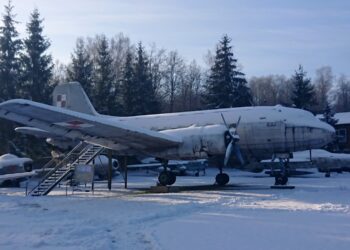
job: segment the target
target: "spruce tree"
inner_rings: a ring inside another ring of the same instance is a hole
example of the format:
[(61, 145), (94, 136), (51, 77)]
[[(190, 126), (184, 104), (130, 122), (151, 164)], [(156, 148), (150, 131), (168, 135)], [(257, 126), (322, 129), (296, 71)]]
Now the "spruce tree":
[(130, 50), (126, 53), (126, 58), (125, 63), (122, 69), (122, 75), (120, 79), (120, 83), (122, 95), (123, 107), (124, 114), (127, 116), (137, 115), (139, 111), (139, 110), (135, 109), (139, 103), (140, 98), (137, 86), (136, 86), (134, 69), (133, 66), (133, 56)]
[[(10, 0), (6, 6), (4, 6), (5, 12), (2, 16), (2, 23), (0, 27), (0, 102), (18, 97), (20, 92), (20, 53), (22, 46), (22, 42), (18, 37), (19, 35), (15, 27), (16, 22), (14, 18), (13, 9), (14, 8)], [(0, 155), (8, 152), (7, 144), (6, 142), (13, 139), (16, 135), (14, 131), (14, 126), (12, 122), (2, 119), (0, 121), (0, 142)]]
[(22, 46), (22, 42), (18, 37), (19, 35), (15, 27), (16, 22), (14, 18), (13, 10), (14, 6), (12, 4), (10, 0), (5, 7), (5, 12), (2, 17), (2, 25), (0, 28), (0, 66), (0, 101), (14, 98), (18, 96), (20, 81), (19, 77), (20, 73), (20, 53)]
[(28, 37), (24, 39), (24, 48), (25, 50), (22, 56), (23, 70), (23, 78), (24, 88), (28, 98), (38, 102), (51, 103), (51, 96), (54, 86), (50, 85), (50, 80), (52, 76), (53, 66), (52, 57), (46, 52), (50, 46), (49, 40), (43, 36), (43, 24), (42, 26), (43, 19), (41, 19), (38, 9), (34, 9), (30, 16), (30, 20), (27, 26)]
[(300, 64), (298, 70), (296, 70), (294, 75), (293, 75), (291, 80), (294, 86), (292, 101), (296, 108), (307, 109), (311, 106), (316, 103), (315, 100), (315, 95), (313, 85), (311, 84), (311, 80), (310, 78), (306, 78), (306, 73), (301, 65)]
[(97, 54), (94, 67), (94, 83), (93, 89), (94, 93), (93, 98), (95, 107), (99, 112), (109, 114), (114, 114), (116, 107), (116, 88), (114, 72), (112, 67), (113, 61), (109, 51), (109, 46), (107, 38), (104, 36), (102, 36), (98, 44), (97, 49)]
[(326, 106), (323, 113), (324, 119), (324, 121), (334, 127), (338, 121), (338, 120), (334, 118), (334, 112), (332, 110), (330, 105), (328, 101), (326, 102)]
[(252, 99), (249, 87), (243, 73), (237, 69), (237, 59), (235, 59), (232, 51), (232, 47), (230, 44), (231, 40), (226, 34), (219, 43), (216, 50), (215, 60), (213, 65), (211, 68), (209, 77), (205, 85), (205, 89), (204, 100), (209, 108), (222, 108), (246, 106), (250, 106), (252, 102)]
[(76, 81), (80, 83), (89, 97), (93, 96), (92, 95), (91, 88), (92, 88), (93, 74), (93, 63), (88, 52), (87, 53), (85, 46), (83, 38), (79, 38), (76, 43), (76, 47), (74, 51), (74, 54), (71, 55), (72, 62), (69, 66), (67, 70), (68, 80), (71, 81)]
[(146, 114), (157, 113), (159, 110), (159, 104), (156, 98), (155, 90), (152, 83), (148, 65), (148, 61), (147, 56), (141, 43), (138, 44), (136, 60), (134, 67), (134, 78), (137, 95), (138, 99), (135, 108), (136, 114)]

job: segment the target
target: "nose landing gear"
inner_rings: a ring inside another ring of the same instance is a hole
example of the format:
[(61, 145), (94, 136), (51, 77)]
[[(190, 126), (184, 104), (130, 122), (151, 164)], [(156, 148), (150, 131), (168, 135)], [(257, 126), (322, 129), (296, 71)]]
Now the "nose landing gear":
[(226, 185), (229, 181), (229, 177), (228, 174), (224, 173), (220, 173), (218, 174), (217, 174), (215, 179), (217, 184), (217, 185), (222, 186)]

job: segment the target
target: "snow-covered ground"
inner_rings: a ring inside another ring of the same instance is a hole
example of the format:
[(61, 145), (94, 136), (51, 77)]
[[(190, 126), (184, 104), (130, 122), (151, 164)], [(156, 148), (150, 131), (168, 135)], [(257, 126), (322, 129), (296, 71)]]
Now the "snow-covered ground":
[(331, 178), (325, 178), (319, 173), (298, 178), (292, 178), (290, 184), (297, 186), (295, 190), (282, 190), (270, 189), (273, 179), (263, 174), (253, 174), (229, 170), (232, 185), (221, 189), (209, 187), (213, 182), (216, 171), (208, 170), (207, 176), (193, 177), (178, 177), (176, 185), (186, 187), (183, 191), (175, 193), (151, 194), (142, 189), (154, 184), (157, 177), (140, 173), (129, 173), (129, 190), (122, 189), (121, 176), (115, 179), (112, 192), (106, 191), (104, 183), (98, 185), (94, 194), (79, 192), (65, 196), (65, 190), (59, 190), (46, 197), (24, 197), (24, 190), (19, 188), (0, 188), (0, 249), (270, 249), (350, 249), (350, 173), (333, 174)]

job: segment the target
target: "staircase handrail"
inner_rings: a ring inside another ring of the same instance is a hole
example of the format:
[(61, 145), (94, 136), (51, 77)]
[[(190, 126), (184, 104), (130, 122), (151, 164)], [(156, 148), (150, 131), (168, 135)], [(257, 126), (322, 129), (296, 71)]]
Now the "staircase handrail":
[[(76, 151), (80, 149), (82, 146), (85, 146), (85, 147), (80, 150), (82, 150), (86, 148), (86, 146), (84, 145), (85, 143), (81, 141), (81, 142), (76, 145), (66, 156), (66, 157), (57, 163), (55, 167), (48, 172), (40, 181), (28, 194), (32, 193), (35, 190), (39, 187), (42, 182), (43, 182), (54, 173), (56, 172), (56, 170), (62, 167), (63, 163), (65, 163), (70, 159), (72, 155), (76, 153)], [(53, 158), (52, 160), (54, 160)]]

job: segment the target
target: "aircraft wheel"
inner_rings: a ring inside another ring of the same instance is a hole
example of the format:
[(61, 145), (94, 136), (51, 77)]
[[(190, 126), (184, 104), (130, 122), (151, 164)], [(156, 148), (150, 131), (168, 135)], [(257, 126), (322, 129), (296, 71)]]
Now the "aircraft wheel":
[(168, 173), (170, 177), (169, 180), (168, 185), (173, 185), (176, 181), (176, 177), (175, 173), (171, 172)]
[(166, 172), (164, 171), (159, 174), (158, 179), (159, 183), (163, 186), (170, 185), (174, 184), (176, 180), (176, 175), (174, 173), (166, 171)]
[(223, 186), (227, 184), (229, 181), (229, 176), (225, 173), (220, 173), (216, 175), (216, 182), (219, 186)]
[(326, 172), (325, 175), (325, 177), (329, 178), (331, 176), (330, 172)]
[(159, 183), (163, 186), (166, 186), (168, 184), (170, 176), (169, 176), (168, 172), (163, 171), (163, 172), (160, 173), (158, 177), (158, 179)]
[(281, 185), (286, 185), (288, 182), (288, 177), (287, 176), (283, 176), (282, 179)]
[(279, 175), (275, 177), (275, 185), (286, 185), (288, 182), (288, 177), (285, 175)]

